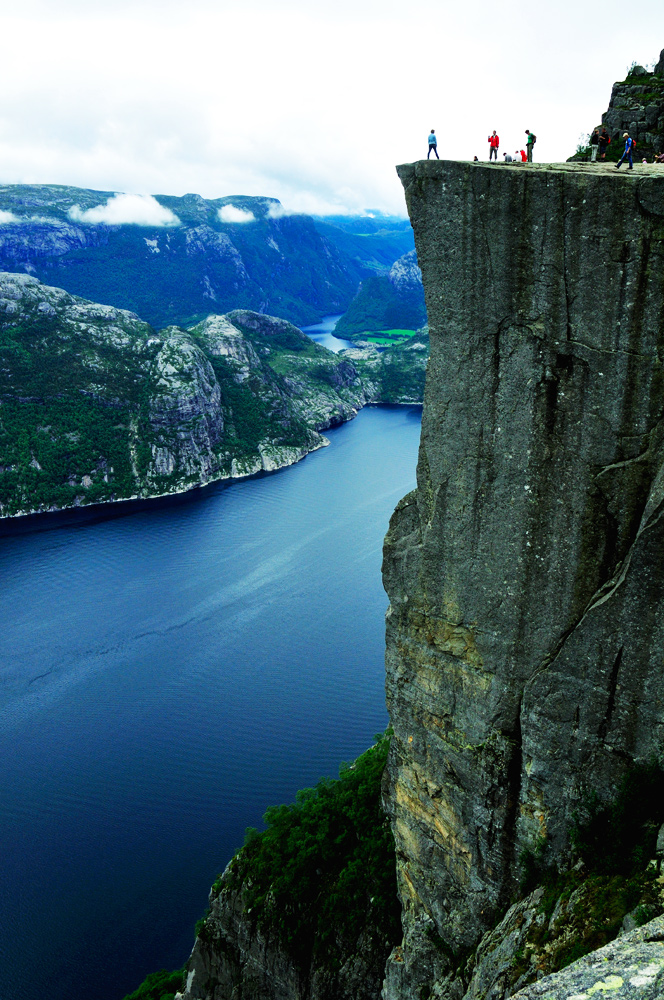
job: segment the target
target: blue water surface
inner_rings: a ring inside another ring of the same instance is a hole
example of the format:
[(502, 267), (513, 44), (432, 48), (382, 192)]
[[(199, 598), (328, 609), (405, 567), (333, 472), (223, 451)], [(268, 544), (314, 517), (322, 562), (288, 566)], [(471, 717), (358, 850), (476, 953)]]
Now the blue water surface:
[(367, 408), (350, 424), (329, 433), (331, 445), (277, 474), (201, 491), (183, 501), (149, 504), (125, 516), (91, 522), (48, 521), (49, 529), (0, 538), (0, 974), (0, 1000), (119, 1000), (150, 971), (181, 966), (192, 946), (194, 924), (205, 908), (209, 886), (268, 805), (286, 801), (363, 750), (386, 724), (383, 666), (385, 597), (380, 580), (381, 545), (394, 504), (413, 487), (421, 418), (419, 408)]

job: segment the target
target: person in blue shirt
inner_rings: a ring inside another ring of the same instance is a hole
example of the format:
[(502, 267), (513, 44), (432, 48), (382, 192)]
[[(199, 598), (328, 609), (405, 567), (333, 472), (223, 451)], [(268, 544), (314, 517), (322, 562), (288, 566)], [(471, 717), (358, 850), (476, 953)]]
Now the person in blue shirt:
[(633, 139), (630, 137), (628, 132), (624, 132), (623, 137), (626, 140), (624, 153), (616, 165), (616, 169), (618, 169), (627, 156), (629, 164), (628, 169), (633, 169), (633, 163), (632, 154), (634, 143)]
[(428, 137), (428, 150), (427, 159), (429, 159), (432, 149), (438, 159), (439, 157), (437, 151), (437, 138), (435, 134), (435, 130), (432, 128), (430, 133)]

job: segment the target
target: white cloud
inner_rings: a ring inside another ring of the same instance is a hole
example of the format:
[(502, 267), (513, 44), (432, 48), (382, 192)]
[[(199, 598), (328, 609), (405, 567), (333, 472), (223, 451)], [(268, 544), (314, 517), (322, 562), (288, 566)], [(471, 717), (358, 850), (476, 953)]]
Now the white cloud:
[(14, 215), (11, 211), (0, 210), (0, 225), (15, 223), (19, 221), (18, 217)]
[(78, 222), (113, 225), (132, 224), (144, 226), (169, 226), (178, 225), (180, 220), (173, 212), (162, 206), (152, 195), (116, 194), (109, 198), (106, 204), (85, 210), (76, 205), (71, 208), (68, 213), (71, 219)]
[(227, 204), (218, 209), (218, 214), (219, 218), (222, 222), (231, 223), (247, 223), (255, 221), (255, 217), (252, 211), (242, 209), (231, 204)]
[(271, 203), (268, 209), (267, 217), (271, 219), (277, 219), (282, 218), (288, 215), (294, 214), (279, 203)]

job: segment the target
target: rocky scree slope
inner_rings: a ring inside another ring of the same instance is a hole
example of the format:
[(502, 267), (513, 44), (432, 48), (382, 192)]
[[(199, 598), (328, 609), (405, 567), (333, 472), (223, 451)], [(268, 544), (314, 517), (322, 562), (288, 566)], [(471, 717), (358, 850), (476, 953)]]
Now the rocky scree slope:
[[(309, 216), (285, 214), (276, 199), (239, 197), (206, 200), (193, 193), (182, 197), (156, 196), (157, 205), (174, 213), (176, 224), (112, 224), (107, 221), (92, 221), (85, 213), (106, 207), (114, 193), (52, 185), (0, 185), (0, 269), (9, 272), (25, 272), (74, 294), (136, 312), (156, 327), (190, 324), (212, 312), (223, 313), (236, 306), (279, 315), (301, 324), (316, 322), (323, 315), (343, 312), (351, 300), (362, 277), (376, 270), (375, 250), (369, 247), (367, 263), (336, 245), (330, 235), (346, 236), (338, 227), (327, 226), (323, 236)], [(399, 255), (404, 240), (386, 233), (381, 239), (392, 261)], [(253, 222), (223, 221), (219, 212), (231, 207)]]
[(335, 333), (345, 338), (356, 339), (366, 332), (396, 329), (417, 330), (426, 323), (426, 312), (421, 275), (415, 251), (411, 251), (395, 261), (387, 275), (376, 275), (364, 280), (346, 312), (337, 323)]
[[(664, 177), (588, 172), (576, 165), (535, 165), (527, 171), (496, 171), (485, 165), (425, 161), (397, 169), (404, 185), (425, 289), (431, 343), (416, 490), (398, 505), (385, 541), (384, 578), (390, 601), (387, 619), (387, 699), (394, 734), (385, 799), (395, 836), (404, 939), (387, 964), (385, 999), (461, 998), (469, 987), (467, 960), (521, 892), (529, 857), (562, 870), (575, 859), (571, 834), (582, 818), (592, 825), (592, 809), (609, 809), (634, 771), (663, 755), (664, 533)], [(624, 817), (630, 836), (645, 838), (641, 865), (652, 855), (663, 796), (649, 795), (638, 813)], [(509, 996), (509, 987), (486, 990), (480, 996)]]
[(158, 332), (130, 312), (81, 300), (60, 289), (49, 288), (30, 275), (0, 274), (0, 516), (9, 516), (134, 497), (149, 497), (182, 491), (220, 479), (240, 477), (289, 465), (326, 443), (320, 432), (351, 418), (369, 401), (411, 401), (414, 356), (422, 385), (425, 361), (422, 355), (404, 355), (405, 399), (394, 398), (400, 354), (395, 349), (383, 358), (346, 360), (317, 345), (289, 322), (244, 310), (209, 317), (187, 331), (172, 326)]

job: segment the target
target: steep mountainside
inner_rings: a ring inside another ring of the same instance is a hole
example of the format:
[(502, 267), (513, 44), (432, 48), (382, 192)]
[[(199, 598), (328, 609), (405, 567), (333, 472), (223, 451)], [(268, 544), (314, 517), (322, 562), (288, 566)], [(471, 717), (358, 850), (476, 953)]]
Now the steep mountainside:
[(420, 270), (418, 266), (416, 254), (414, 250), (396, 260), (387, 275), (372, 276), (364, 280), (345, 314), (338, 321), (335, 331), (339, 336), (351, 339), (360, 337), (367, 332), (397, 329), (416, 330), (426, 324), (426, 310)]
[(326, 443), (320, 431), (352, 418), (365, 403), (421, 401), (426, 351), (398, 352), (350, 360), (318, 346), (289, 322), (240, 309), (226, 315), (212, 315), (187, 331), (172, 326), (158, 332), (131, 313), (79, 299), (60, 289), (48, 288), (29, 275), (0, 274), (0, 516), (136, 497), (147, 497), (177, 492), (220, 479), (243, 476), (288, 465)]
[[(539, 937), (514, 951), (525, 916), (515, 913), (492, 946), (479, 945), (534, 874), (562, 892), (557, 879), (580, 857), (585, 868), (614, 878), (646, 879), (664, 809), (661, 792), (664, 718), (662, 646), (664, 641), (664, 385), (660, 371), (664, 344), (664, 175), (593, 171), (571, 164), (498, 171), (486, 165), (427, 161), (400, 167), (426, 293), (431, 339), (417, 489), (398, 505), (385, 543), (384, 577), (390, 600), (387, 624), (387, 694), (394, 734), (386, 796), (395, 835), (404, 938), (387, 966), (386, 1000), (509, 996), (510, 981), (477, 980), (477, 964), (495, 956), (501, 940), (506, 967), (539, 975), (528, 950), (546, 945), (549, 902), (534, 907)], [(597, 922), (607, 928), (613, 889), (606, 887)]]
[[(362, 277), (376, 268), (375, 257), (382, 239), (373, 236), (376, 247), (368, 252), (369, 266), (355, 252), (351, 255), (320, 233), (310, 216), (285, 214), (275, 199), (236, 197), (207, 200), (193, 193), (182, 197), (157, 196), (156, 200), (54, 185), (0, 186), (0, 269), (9, 272), (25, 271), (50, 284), (95, 301), (134, 311), (155, 326), (191, 324), (212, 311), (219, 313), (238, 307), (276, 314), (300, 324), (313, 323), (323, 315), (342, 312), (350, 302)], [(394, 250), (386, 250), (390, 264), (402, 251), (400, 241)], [(344, 241), (346, 234), (336, 227), (328, 227)], [(137, 218), (141, 224), (120, 220)]]

